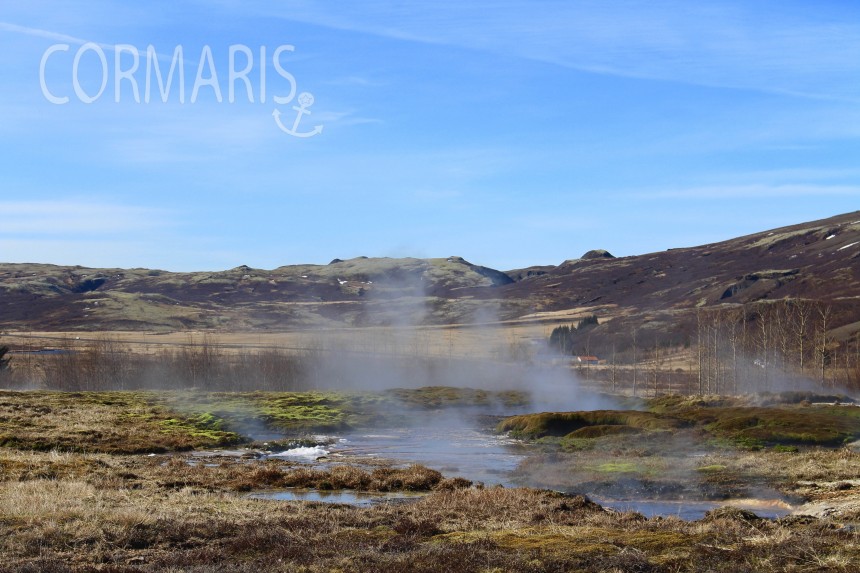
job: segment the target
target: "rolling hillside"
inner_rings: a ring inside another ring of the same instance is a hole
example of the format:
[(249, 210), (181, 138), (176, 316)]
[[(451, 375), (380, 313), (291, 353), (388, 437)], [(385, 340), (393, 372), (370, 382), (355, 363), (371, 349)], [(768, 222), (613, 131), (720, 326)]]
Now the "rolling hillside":
[(184, 329), (283, 330), (378, 325), (465, 324), (480, 322), (537, 320), (552, 321), (558, 312), (579, 309), (623, 321), (648, 321), (655, 327), (691, 317), (694, 309), (791, 297), (825, 300), (837, 306), (846, 335), (853, 334), (860, 297), (860, 211), (759, 233), (718, 243), (616, 259), (602, 250), (560, 264), (503, 272), (470, 263), (461, 257), (430, 259), (359, 258), (322, 265), (295, 265), (266, 270), (241, 267), (219, 272), (177, 273), (145, 269), (97, 269), (36, 264), (0, 264), (0, 327), (4, 330), (180, 330)]

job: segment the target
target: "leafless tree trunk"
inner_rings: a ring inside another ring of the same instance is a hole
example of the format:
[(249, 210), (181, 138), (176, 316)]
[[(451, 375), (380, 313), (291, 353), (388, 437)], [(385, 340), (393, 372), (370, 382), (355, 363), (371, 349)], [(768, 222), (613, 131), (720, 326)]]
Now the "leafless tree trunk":
[(769, 374), (771, 346), (771, 338), (769, 314), (769, 310), (764, 303), (759, 306), (758, 319), (760, 356), (761, 361), (760, 366), (763, 371), (763, 380), (762, 389), (766, 391), (769, 390)]
[(713, 339), (712, 347), (713, 383), (712, 393), (719, 394), (723, 391), (722, 368), (722, 347), (721, 342), (722, 320), (722, 314), (720, 310), (716, 310), (712, 312), (711, 324)]
[(733, 309), (727, 313), (728, 333), (728, 340), (731, 352), (731, 358), (732, 362), (731, 369), (731, 390), (733, 394), (737, 394), (738, 390), (738, 354), (739, 332), (739, 326), (738, 321), (740, 313), (737, 310)]
[(693, 391), (692, 387), (693, 375), (694, 362), (692, 348), (690, 350), (687, 354), (688, 358), (688, 372), (686, 384), (686, 392), (687, 396), (692, 395)]
[(775, 332), (777, 347), (779, 351), (779, 365), (782, 372), (788, 372), (788, 363), (790, 356), (791, 332), (789, 326), (791, 321), (790, 316), (791, 310), (788, 302), (782, 302), (775, 309), (774, 315), (776, 332)]
[(820, 382), (822, 386), (826, 386), (826, 368), (829, 357), (828, 353), (829, 335), (828, 326), (832, 313), (832, 307), (823, 303), (818, 305), (817, 309), (818, 315), (818, 329), (817, 352), (820, 370)]
[(806, 341), (808, 333), (812, 307), (810, 303), (801, 299), (796, 299), (793, 304), (795, 308), (794, 317), (794, 333), (796, 340), (797, 354), (797, 358), (801, 375), (803, 375), (805, 371)]
[[(742, 317), (741, 315), (741, 342), (740, 347), (745, 356), (749, 356), (748, 351), (750, 342), (749, 341), (749, 330), (748, 326), (749, 322), (749, 315), (746, 307), (745, 306), (741, 308)], [(750, 379), (750, 372), (749, 365), (747, 360), (742, 360), (741, 377), (747, 387), (748, 387)], [(736, 389), (736, 395), (740, 389)]]
[(611, 382), (612, 392), (615, 393), (616, 392), (617, 380), (616, 357), (616, 344), (613, 338), (612, 349), (611, 378)]
[(637, 341), (638, 329), (634, 328), (632, 333), (633, 337), (632, 336), (633, 364), (633, 375), (632, 392), (633, 396), (636, 396), (637, 388)]
[(655, 398), (658, 394), (658, 384), (659, 364), (660, 356), (658, 340), (655, 335), (654, 348), (653, 377), (653, 389)]
[(703, 311), (698, 309), (696, 313), (697, 323), (697, 336), (698, 380), (698, 394), (703, 396), (704, 390), (704, 371), (703, 373), (704, 360), (703, 327), (704, 329)]

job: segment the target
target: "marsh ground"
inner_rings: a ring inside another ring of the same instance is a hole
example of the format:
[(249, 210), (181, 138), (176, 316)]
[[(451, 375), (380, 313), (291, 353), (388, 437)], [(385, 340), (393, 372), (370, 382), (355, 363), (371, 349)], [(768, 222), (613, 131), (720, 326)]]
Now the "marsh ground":
[[(330, 463), (324, 467), (258, 456), (239, 430), (252, 418), (296, 436), (331, 423), (359, 426), (370, 422), (360, 412), (410, 401), (413, 407), (455, 407), (491, 396), (439, 389), (400, 395), (345, 395), (326, 393), (175, 396), (145, 393), (0, 393), (0, 432), (5, 438), (0, 453), (0, 571), (563, 571), (855, 571), (860, 561), (856, 501), (860, 496), (860, 454), (843, 445), (780, 447), (779, 436), (754, 444), (741, 440), (744, 427), (718, 436), (722, 444), (693, 459), (702, 481), (724, 484), (750, 479), (794, 496), (816, 515), (767, 520), (726, 507), (693, 522), (670, 517), (646, 519), (637, 513), (608, 511), (578, 495), (525, 488), (480, 488), (422, 466), (398, 467), (382, 463), (372, 468)], [(589, 421), (603, 428), (563, 441), (568, 432), (536, 444), (540, 452), (524, 469), (541, 467), (559, 479), (577, 464), (604, 478), (639, 476), (671, 466), (676, 460), (662, 456), (666, 425), (685, 424), (690, 437), (730, 431), (718, 422), (737, 418), (738, 410), (715, 412), (715, 408), (756, 408), (735, 403), (697, 404), (665, 401), (659, 411)], [(334, 489), (427, 491), (418, 501), (360, 507), (332, 504), (251, 499), (247, 493), (295, 486)], [(229, 445), (249, 455), (215, 455), (195, 461), (188, 448), (223, 448)], [(605, 429), (620, 422), (638, 426), (636, 435)], [(689, 407), (704, 410), (693, 421)], [(135, 444), (125, 452), (118, 445)]]

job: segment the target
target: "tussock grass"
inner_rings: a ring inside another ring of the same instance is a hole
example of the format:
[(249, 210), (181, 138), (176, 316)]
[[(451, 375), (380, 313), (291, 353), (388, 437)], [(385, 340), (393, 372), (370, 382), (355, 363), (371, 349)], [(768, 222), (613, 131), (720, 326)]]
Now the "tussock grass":
[(361, 491), (388, 492), (393, 491), (430, 491), (436, 489), (455, 489), (472, 486), (468, 480), (445, 480), (440, 472), (418, 465), (413, 465), (403, 469), (391, 468), (378, 468), (369, 472), (353, 466), (338, 466), (325, 470), (309, 468), (281, 469), (270, 463), (256, 468), (239, 476), (230, 483), (231, 487), (237, 491), (249, 491), (253, 489), (294, 487), (327, 490), (336, 490), (347, 489)]
[(725, 510), (693, 524), (675, 519), (646, 520), (635, 514), (606, 512), (585, 498), (529, 489), (472, 489), (434, 493), (414, 503), (357, 508), (340, 505), (272, 502), (184, 489), (153, 496), (148, 490), (111, 490), (71, 481), (36, 480), (26, 484), (2, 483), (0, 551), (4, 556), (0, 572), (105, 570), (110, 571), (283, 571), (473, 572), (642, 571), (708, 571), (732, 573), (743, 571), (852, 571), (860, 553), (857, 538), (824, 521), (813, 520), (806, 524), (756, 519), (739, 511)]

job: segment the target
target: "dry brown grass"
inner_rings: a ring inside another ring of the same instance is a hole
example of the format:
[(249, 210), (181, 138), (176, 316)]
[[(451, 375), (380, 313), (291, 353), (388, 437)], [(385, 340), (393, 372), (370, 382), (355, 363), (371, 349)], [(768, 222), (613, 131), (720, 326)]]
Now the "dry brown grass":
[(386, 504), (364, 509), (338, 505), (260, 501), (225, 493), (203, 493), (190, 488), (155, 493), (147, 488), (133, 490), (101, 488), (82, 481), (60, 479), (0, 483), (0, 551), (5, 556), (0, 568), (2, 572), (107, 570), (112, 571), (380, 571), (511, 571), (534, 572), (567, 571), (851, 571), (860, 555), (856, 534), (844, 533), (830, 523), (815, 521), (804, 525), (748, 519), (728, 512), (692, 524), (674, 519), (646, 520), (637, 515), (606, 512), (583, 498), (527, 489), (474, 489), (435, 493), (411, 504)]
[[(619, 571), (735, 573), (740, 571), (853, 572), (860, 561), (860, 539), (840, 521), (813, 518), (759, 519), (741, 511), (720, 510), (697, 522), (643, 517), (637, 514), (606, 511), (583, 497), (531, 489), (475, 488), (424, 467), (368, 469), (344, 465), (313, 467), (281, 460), (245, 459), (227, 455), (196, 458), (188, 454), (144, 455), (21, 450), (3, 447), (0, 456), (0, 573), (91, 571), (122, 572), (179, 571), (316, 572), (504, 572)], [(848, 450), (796, 452), (715, 453), (690, 463), (711, 468), (702, 479), (716, 479), (724, 473), (783, 486), (784, 491), (808, 491), (821, 497), (855, 496), (858, 454)], [(322, 503), (269, 501), (249, 498), (242, 493), (290, 486), (375, 491), (422, 490), (431, 492), (412, 503), (387, 503), (364, 508)], [(16, 410), (7, 399), (0, 416), (25, 434), (56, 424), (55, 434), (76, 434), (58, 424), (74, 421), (73, 430), (107, 432), (110, 421), (63, 411), (48, 402), (42, 420), (33, 420), (38, 403)], [(609, 452), (592, 452), (577, 458), (598, 474), (629, 469)], [(670, 463), (643, 449), (633, 461), (645, 473), (661, 470)], [(102, 395), (92, 406), (124, 411), (129, 404), (104, 404), (115, 399)]]

